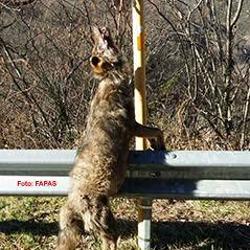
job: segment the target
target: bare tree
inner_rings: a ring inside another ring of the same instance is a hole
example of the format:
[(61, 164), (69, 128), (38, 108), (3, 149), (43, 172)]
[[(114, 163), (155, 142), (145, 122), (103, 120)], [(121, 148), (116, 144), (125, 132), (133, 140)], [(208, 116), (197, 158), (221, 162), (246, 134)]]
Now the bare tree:
[[(95, 82), (89, 74), (88, 58), (91, 50), (92, 42), (90, 34), (92, 25), (109, 26), (116, 35), (114, 40), (123, 50), (132, 64), (131, 5), (131, 1), (119, 0), (75, 0), (37, 1), (1, 0), (0, 5), (1, 16), (0, 21), (0, 102), (1, 106), (0, 115), (1, 128), (0, 137), (0, 147), (44, 147), (48, 148), (72, 146), (77, 136), (84, 125), (89, 101), (95, 89)], [(242, 0), (233, 1), (197, 0), (188, 1), (158, 0), (147, 0), (145, 6), (147, 58), (147, 80), (149, 112), (151, 124), (160, 122), (169, 134), (167, 139), (175, 145), (188, 145), (191, 149), (196, 141), (215, 149), (249, 149), (250, 137), (249, 70), (250, 46), (247, 45), (248, 37), (247, 29), (243, 27), (242, 14), (249, 4)]]
[[(88, 61), (91, 50), (91, 37), (90, 33), (92, 25), (108, 25), (116, 29), (116, 39), (119, 43), (124, 45), (125, 50), (129, 51), (130, 41), (126, 38), (129, 34), (130, 27), (126, 21), (130, 12), (126, 8), (127, 4), (123, 1), (70, 1), (66, 0), (50, 1), (37, 1), (33, 0), (25, 1), (0, 1), (1, 16), (0, 21), (0, 62), (2, 70), (0, 78), (6, 80), (1, 82), (1, 103), (14, 111), (7, 113), (7, 108), (2, 110), (1, 123), (3, 128), (0, 134), (2, 136), (0, 142), (2, 147), (35, 147), (56, 148), (72, 146), (77, 136), (83, 128), (88, 107), (88, 103), (95, 88), (95, 82), (89, 74)], [(17, 124), (21, 129), (8, 130), (8, 123)], [(18, 117), (27, 117), (24, 120)], [(30, 128), (26, 131), (22, 128)], [(18, 133), (23, 130), (22, 134)]]
[[(241, 39), (237, 34), (238, 30), (236, 27), (242, 12), (244, 1), (240, 0), (236, 2), (229, 0), (225, 3), (219, 3), (215, 1), (206, 1), (202, 0), (186, 3), (179, 1), (164, 1), (168, 8), (162, 6), (160, 2), (148, 0), (160, 16), (172, 30), (175, 35), (176, 46), (180, 46), (182, 53), (178, 56), (183, 59), (185, 78), (181, 80), (185, 87), (186, 92), (183, 98), (187, 100), (183, 102), (185, 108), (183, 113), (183, 105), (181, 123), (185, 132), (188, 137), (193, 133), (196, 135), (208, 127), (210, 127), (218, 139), (218, 146), (224, 148), (244, 148), (246, 138), (249, 138), (249, 131), (247, 131), (248, 111), (248, 79), (245, 77), (249, 70), (248, 62), (244, 62), (245, 67), (238, 67), (240, 59), (236, 57), (238, 44)], [(244, 68), (244, 72), (240, 69)]]

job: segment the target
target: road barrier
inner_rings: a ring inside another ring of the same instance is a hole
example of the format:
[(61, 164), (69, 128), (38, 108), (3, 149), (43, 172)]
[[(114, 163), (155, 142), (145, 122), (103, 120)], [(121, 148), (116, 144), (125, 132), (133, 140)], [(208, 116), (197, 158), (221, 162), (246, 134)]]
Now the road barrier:
[[(130, 198), (146, 198), (149, 202), (148, 206), (144, 204), (142, 209), (148, 213), (147, 219), (152, 213), (150, 200), (171, 198), (178, 199), (197, 199), (250, 200), (250, 151), (175, 151), (171, 152), (155, 151), (131, 151), (129, 158), (129, 167), (127, 173), (127, 177), (118, 195)], [(54, 196), (67, 195), (70, 189), (70, 179), (68, 176), (70, 170), (73, 165), (76, 153), (76, 150), (0, 150), (0, 195), (41, 195)], [(150, 235), (150, 220), (144, 227), (145, 235)]]

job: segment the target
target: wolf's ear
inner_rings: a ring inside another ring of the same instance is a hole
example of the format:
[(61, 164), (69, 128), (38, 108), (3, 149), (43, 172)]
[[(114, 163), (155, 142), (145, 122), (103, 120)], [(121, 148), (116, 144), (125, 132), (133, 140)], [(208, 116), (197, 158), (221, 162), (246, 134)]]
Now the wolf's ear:
[(94, 42), (94, 46), (97, 46), (95, 47), (101, 50), (110, 49), (111, 49), (116, 52), (118, 52), (118, 50), (114, 43), (110, 32), (108, 28), (107, 27), (103, 27), (100, 29), (96, 27), (92, 27), (92, 38)]
[(110, 48), (114, 50), (114, 51), (118, 52), (118, 50), (114, 42), (109, 29), (106, 27), (102, 27), (100, 31), (101, 31), (103, 38), (107, 43), (109, 49)]
[(104, 39), (105, 37), (107, 40), (107, 38), (111, 39), (111, 35), (110, 30), (106, 27), (102, 27), (100, 30), (101, 33)]
[(106, 39), (105, 40), (104, 35), (101, 30), (97, 27), (93, 26), (92, 29), (92, 39), (94, 43), (94, 46), (96, 46), (101, 49), (103, 50), (107, 48), (108, 47), (108, 43)]

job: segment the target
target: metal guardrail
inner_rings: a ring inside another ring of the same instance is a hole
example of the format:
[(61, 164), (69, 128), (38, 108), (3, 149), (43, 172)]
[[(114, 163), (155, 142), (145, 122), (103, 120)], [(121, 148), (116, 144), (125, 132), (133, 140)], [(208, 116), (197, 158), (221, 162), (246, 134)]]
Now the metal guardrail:
[[(145, 152), (135, 151), (130, 152), (129, 167), (126, 180), (120, 192), (120, 195), (130, 197), (166, 198), (197, 199), (219, 199), (250, 200), (250, 151), (181, 151), (165, 152), (147, 151)], [(0, 150), (0, 195), (66, 195), (70, 188), (70, 179), (68, 176), (69, 171), (73, 165), (76, 152), (75, 150)]]

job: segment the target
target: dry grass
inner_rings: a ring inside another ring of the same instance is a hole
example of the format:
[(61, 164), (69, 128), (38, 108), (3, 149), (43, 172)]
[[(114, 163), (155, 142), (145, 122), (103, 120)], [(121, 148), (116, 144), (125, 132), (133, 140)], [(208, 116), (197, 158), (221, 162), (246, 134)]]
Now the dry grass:
[[(178, 201), (158, 200), (154, 202), (153, 211), (153, 223), (152, 227), (153, 239), (152, 249), (160, 250), (169, 249), (250, 249), (250, 202), (226, 202), (204, 201)], [(3, 250), (47, 250), (54, 249), (58, 230), (58, 211), (65, 199), (63, 198), (52, 198), (48, 197), (44, 198), (30, 197), (0, 197), (0, 249)], [(137, 250), (136, 237), (136, 201), (124, 199), (115, 199), (111, 202), (116, 215), (119, 220), (119, 227), (122, 235), (121, 240), (119, 245), (121, 250)], [(91, 250), (99, 249), (99, 243), (97, 239), (91, 236), (86, 239), (85, 249)]]

